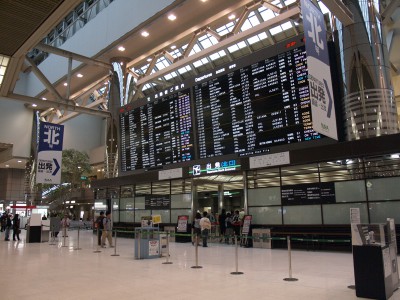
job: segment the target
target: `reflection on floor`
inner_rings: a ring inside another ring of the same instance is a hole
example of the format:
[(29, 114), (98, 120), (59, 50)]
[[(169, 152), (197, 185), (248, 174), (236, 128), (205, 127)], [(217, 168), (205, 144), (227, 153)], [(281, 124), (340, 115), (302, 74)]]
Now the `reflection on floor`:
[[(27, 299), (33, 300), (38, 299), (94, 299), (98, 300), (151, 299), (173, 300), (186, 299), (194, 300), (215, 299), (305, 299), (333, 299), (337, 300), (358, 299), (355, 294), (348, 286), (354, 284), (352, 253), (319, 252), (298, 250), (292, 251), (292, 277), (299, 280), (292, 282), (282, 280), (289, 277), (288, 251), (280, 249), (238, 248), (238, 258), (236, 262), (234, 246), (210, 242), (208, 248), (198, 247), (198, 269), (191, 267), (196, 265), (195, 248), (189, 243), (170, 243), (170, 264), (162, 264), (167, 261), (166, 257), (150, 259), (134, 259), (134, 239), (118, 238), (116, 248), (98, 248), (95, 236), (91, 231), (80, 231), (79, 246), (82, 250), (74, 250), (78, 245), (77, 231), (70, 231), (63, 247), (62, 237), (54, 246), (47, 243), (26, 243), (24, 229), (21, 241), (4, 241), (4, 231), (0, 237), (0, 257), (2, 272), (0, 283), (2, 300)], [(390, 300), (400, 300), (400, 291), (396, 291)], [(243, 272), (243, 275), (231, 275), (236, 271)], [(110, 256), (116, 252), (120, 256)]]

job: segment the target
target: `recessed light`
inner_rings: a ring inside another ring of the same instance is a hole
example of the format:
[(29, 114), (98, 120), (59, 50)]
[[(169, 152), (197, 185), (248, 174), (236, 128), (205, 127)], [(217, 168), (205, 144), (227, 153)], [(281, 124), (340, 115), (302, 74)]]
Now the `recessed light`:
[(47, 100), (47, 98), (43, 97), (42, 96), (42, 100)]
[(19, 160), (16, 162), (20, 163), (23, 161)]
[(122, 52), (123, 51), (125, 51), (125, 47), (121, 46), (120, 47), (119, 45), (118, 50)]
[(37, 107), (37, 104), (33, 103), (32, 106), (33, 107)]
[(152, 60), (152, 58), (148, 58), (147, 61), (147, 62), (151, 62)]
[(173, 49), (176, 49), (176, 45), (173, 45), (169, 48)]
[(174, 21), (176, 18), (177, 17), (173, 14), (170, 14), (168, 17), (169, 20)]
[(62, 85), (67, 86), (68, 86), (68, 82), (67, 84), (66, 82)]
[(8, 168), (9, 166), (10, 165), (6, 164), (5, 167)]
[(78, 78), (82, 78), (84, 76), (80, 73), (78, 73), (77, 76)]
[(141, 34), (143, 37), (148, 37), (149, 35), (150, 34), (146, 31), (142, 31)]
[(229, 18), (227, 19), (232, 20), (236, 18), (235, 14), (232, 14), (227, 17)]

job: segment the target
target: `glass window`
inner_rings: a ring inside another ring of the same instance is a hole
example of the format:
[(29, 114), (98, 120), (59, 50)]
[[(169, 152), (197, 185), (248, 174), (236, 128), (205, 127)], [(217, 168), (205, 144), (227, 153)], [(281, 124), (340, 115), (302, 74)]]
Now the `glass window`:
[(272, 224), (282, 224), (282, 220), (281, 207), (275, 206), (277, 207), (249, 207), (249, 214), (252, 215), (252, 223), (257, 225)]
[(177, 195), (171, 195), (171, 208), (191, 208), (191, 194), (179, 194)]
[(282, 167), (281, 171), (282, 179), (282, 185), (291, 185), (307, 183), (312, 183), (319, 182), (318, 166), (315, 164), (311, 164), (307, 165), (295, 166)]
[(232, 53), (236, 51), (245, 47), (246, 47), (246, 43), (243, 41), (240, 42), (229, 47), (228, 46), (228, 50), (231, 54)]
[(135, 190), (135, 195), (138, 196), (142, 195), (151, 194), (151, 183), (146, 183), (142, 184), (137, 184)]
[(142, 209), (144, 210), (136, 210), (135, 213), (135, 223), (141, 223), (141, 221), (142, 217), (146, 217), (151, 216), (151, 212), (150, 210), (146, 210)]
[(293, 224), (322, 224), (321, 211), (321, 205), (300, 205), (298, 206), (285, 206), (283, 209), (284, 220), (284, 224), (288, 225)]
[(135, 209), (144, 209), (145, 207), (145, 197), (136, 197), (135, 200)]
[(154, 182), (152, 183), (152, 187), (151, 194), (165, 195), (169, 195), (170, 193), (170, 182), (168, 181), (162, 181), (158, 182)]
[(134, 222), (134, 211), (125, 211), (121, 210), (119, 216), (120, 216), (119, 221), (119, 222), (132, 223)]
[(179, 69), (178, 68), (178, 73), (181, 74), (183, 74), (189, 71), (191, 71), (191, 67), (188, 65), (183, 67)]
[(281, 203), (281, 195), (280, 188), (278, 187), (274, 187), (270, 188), (248, 189), (248, 202), (249, 206), (257, 206), (276, 205), (280, 205)]
[(251, 189), (255, 188), (255, 189), (263, 187), (269, 187), (273, 186), (280, 187), (280, 172), (279, 168), (272, 168), (268, 169), (263, 169), (259, 170), (249, 171), (247, 176), (248, 180), (248, 188)]
[(119, 215), (120, 211), (118, 209), (114, 210), (113, 208), (112, 215), (112, 219), (113, 223), (118, 223), (120, 218), (119, 219)]
[(350, 224), (350, 208), (360, 208), (361, 223), (368, 223), (368, 211), (366, 203), (345, 203), (343, 204), (330, 204), (323, 205), (324, 224)]
[(390, 200), (400, 200), (400, 177), (390, 177), (392, 178), (369, 179), (366, 181), (368, 196), (369, 201)]
[(366, 201), (366, 193), (364, 180), (359, 180), (357, 181), (351, 181), (335, 182), (335, 188), (336, 202), (353, 202)]
[(185, 215), (189, 216), (189, 224), (191, 224), (192, 220), (192, 211), (189, 209), (174, 209), (172, 210), (171, 211), (171, 223), (176, 224), (177, 224), (178, 216)]
[(123, 210), (134, 210), (135, 208), (134, 199), (133, 197), (131, 198), (121, 198), (120, 201), (120, 209)]
[(392, 218), (394, 219), (396, 224), (400, 224), (400, 202), (396, 201), (396, 202), (389, 201), (389, 202), (369, 203), (370, 211), (370, 219), (371, 223), (385, 223), (387, 218)]

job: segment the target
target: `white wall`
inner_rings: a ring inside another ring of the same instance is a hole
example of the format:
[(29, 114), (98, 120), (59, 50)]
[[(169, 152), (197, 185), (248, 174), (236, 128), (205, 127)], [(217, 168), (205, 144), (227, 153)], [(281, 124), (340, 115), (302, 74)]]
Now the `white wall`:
[[(130, 0), (119, 0), (111, 3), (107, 8), (102, 11), (84, 27), (75, 33), (76, 34), (65, 42), (61, 48), (70, 51), (86, 56), (91, 57), (98, 53), (146, 20), (173, 2), (173, 0), (154, 1)], [(50, 55), (46, 60), (38, 66), (44, 74), (51, 82), (55, 82), (67, 74), (68, 59), (54, 55)], [(42, 84), (31, 71), (27, 76), (21, 76), (17, 83), (15, 91), (16, 92), (31, 96), (35, 96), (41, 92), (44, 88)], [(73, 61), (73, 68), (80, 66), (79, 62)]]
[(26, 108), (22, 102), (11, 100), (0, 96), (0, 142), (13, 144), (13, 148), (12, 155), (15, 157), (28, 158), (30, 155), (30, 150), (33, 119), (33, 110)]
[(78, 116), (63, 124), (64, 126), (64, 136), (63, 149), (74, 149), (85, 152), (90, 155), (91, 150), (99, 147), (105, 144), (104, 130), (106, 121), (103, 117), (82, 114)]

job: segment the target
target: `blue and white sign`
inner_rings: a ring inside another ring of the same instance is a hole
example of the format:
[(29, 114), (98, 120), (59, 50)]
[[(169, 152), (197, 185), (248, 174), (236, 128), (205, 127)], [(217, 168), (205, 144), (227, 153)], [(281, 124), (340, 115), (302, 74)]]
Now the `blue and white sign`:
[(311, 107), (313, 129), (322, 134), (337, 140), (337, 128), (334, 102), (330, 69), (329, 56), (326, 38), (326, 31), (324, 17), (321, 11), (309, 0), (301, 0), (301, 9), (303, 17), (303, 21), (309, 78), (309, 83)]
[(37, 163), (36, 182), (38, 183), (57, 184), (61, 184), (61, 169), (62, 161), (63, 139), (64, 126), (45, 122), (41, 122), (40, 127), (38, 151)]

